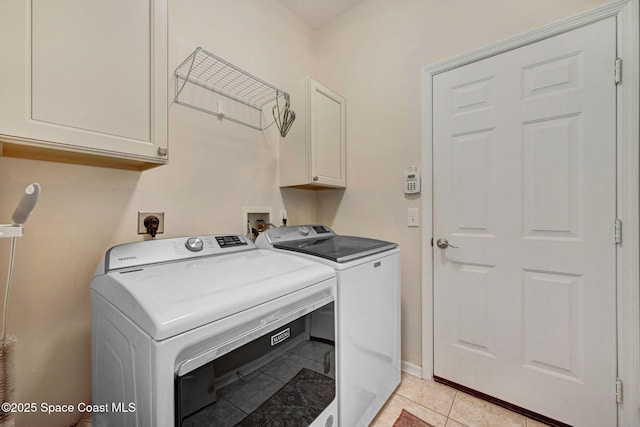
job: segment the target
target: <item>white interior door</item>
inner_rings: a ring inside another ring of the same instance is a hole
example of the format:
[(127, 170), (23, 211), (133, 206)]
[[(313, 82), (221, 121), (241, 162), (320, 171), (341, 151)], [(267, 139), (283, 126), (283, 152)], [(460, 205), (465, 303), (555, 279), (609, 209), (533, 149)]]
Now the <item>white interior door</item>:
[(445, 237), (451, 246), (445, 249), (434, 246), (434, 375), (438, 376), (569, 424), (595, 427), (616, 425), (616, 266), (614, 232), (616, 213), (616, 96), (613, 75), (616, 51), (616, 18), (609, 19), (437, 75), (433, 79), (433, 133), (434, 241)]

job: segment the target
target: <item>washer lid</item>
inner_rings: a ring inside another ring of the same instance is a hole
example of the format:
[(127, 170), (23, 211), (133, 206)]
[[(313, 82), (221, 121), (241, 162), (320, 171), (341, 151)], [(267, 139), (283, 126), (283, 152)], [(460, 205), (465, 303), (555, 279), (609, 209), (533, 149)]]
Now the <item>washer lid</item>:
[(361, 237), (334, 235), (327, 238), (315, 238), (274, 243), (273, 248), (293, 251), (323, 258), (340, 263), (346, 262), (381, 252), (393, 249), (398, 246), (396, 243)]
[(155, 340), (160, 341), (318, 283), (335, 277), (335, 271), (331, 268), (303, 258), (256, 248), (217, 256), (195, 258), (109, 271), (95, 276), (91, 285), (92, 290), (98, 293), (128, 317)]

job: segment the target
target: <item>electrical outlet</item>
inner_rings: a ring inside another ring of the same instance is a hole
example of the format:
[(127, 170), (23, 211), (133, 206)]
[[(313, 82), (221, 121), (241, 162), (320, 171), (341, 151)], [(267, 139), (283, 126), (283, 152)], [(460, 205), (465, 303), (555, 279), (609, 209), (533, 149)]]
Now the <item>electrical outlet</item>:
[(408, 226), (411, 227), (419, 227), (420, 225), (419, 208), (408, 208)]
[(144, 224), (144, 220), (149, 216), (156, 216), (159, 220), (159, 224), (157, 232), (159, 234), (164, 233), (164, 212), (140, 211), (138, 213), (138, 234), (147, 234), (147, 230)]

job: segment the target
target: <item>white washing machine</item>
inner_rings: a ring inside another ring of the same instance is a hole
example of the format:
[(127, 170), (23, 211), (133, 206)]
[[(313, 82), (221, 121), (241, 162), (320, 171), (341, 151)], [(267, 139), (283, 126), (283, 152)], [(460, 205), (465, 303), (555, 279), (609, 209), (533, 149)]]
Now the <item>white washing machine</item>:
[[(400, 339), (400, 251), (397, 244), (368, 238), (338, 235), (325, 225), (305, 225), (269, 229), (259, 236), (256, 243), (259, 247), (294, 253), (306, 259), (312, 259), (331, 267), (336, 271), (338, 280), (337, 299), (338, 336), (336, 340), (339, 344), (338, 357), (339, 420), (341, 426), (368, 426), (400, 382), (401, 370)], [(316, 317), (331, 317), (326, 310), (317, 312)]]
[(337, 426), (336, 343), (313, 335), (313, 313), (336, 306), (336, 274), (332, 268), (295, 256), (259, 249), (243, 235), (216, 235), (154, 240), (111, 247), (98, 267), (91, 284), (92, 330), (92, 404), (94, 426), (234, 426), (274, 425), (274, 418), (284, 425)]

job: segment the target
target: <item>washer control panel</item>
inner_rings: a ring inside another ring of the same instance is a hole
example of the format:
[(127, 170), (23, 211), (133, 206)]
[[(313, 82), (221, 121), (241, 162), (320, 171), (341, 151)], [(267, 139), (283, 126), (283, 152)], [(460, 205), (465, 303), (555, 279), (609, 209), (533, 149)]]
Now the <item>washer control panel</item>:
[(175, 238), (151, 240), (129, 243), (116, 246), (108, 250), (104, 260), (104, 272), (115, 270), (136, 267), (152, 264), (192, 258), (203, 257), (248, 250), (258, 249), (245, 235), (206, 235)]
[(308, 226), (301, 226), (297, 228), (299, 233), (300, 234), (304, 236), (308, 236), (310, 230)]
[[(315, 224), (310, 225), (288, 226), (268, 229), (257, 238), (258, 246), (262, 248), (281, 242), (305, 239), (313, 238), (320, 239), (328, 238), (336, 235), (332, 229), (325, 225)], [(267, 246), (263, 244), (266, 238)]]
[(203, 240), (198, 237), (191, 237), (185, 242), (185, 247), (189, 250), (193, 252), (198, 252), (202, 250), (204, 246)]
[(233, 235), (228, 236), (216, 236), (215, 238), (218, 244), (222, 248), (241, 246), (246, 246), (247, 244), (246, 238), (243, 236)]

